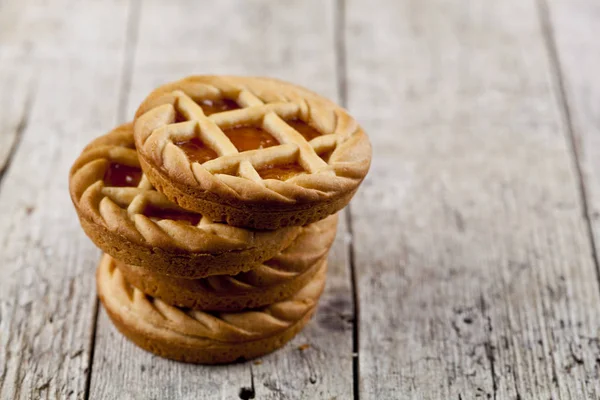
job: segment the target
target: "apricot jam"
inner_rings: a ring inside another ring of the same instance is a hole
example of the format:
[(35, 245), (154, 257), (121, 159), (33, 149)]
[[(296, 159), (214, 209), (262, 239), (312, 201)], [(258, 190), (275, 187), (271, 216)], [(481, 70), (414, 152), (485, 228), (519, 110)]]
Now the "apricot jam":
[(240, 109), (239, 105), (235, 101), (228, 99), (221, 99), (219, 100), (203, 100), (198, 103), (206, 116), (217, 113), (222, 112), (233, 110)]
[(224, 133), (238, 150), (240, 152), (257, 149), (266, 148), (280, 144), (272, 135), (258, 127), (252, 126), (237, 126), (229, 129), (225, 129)]
[(276, 179), (284, 181), (294, 176), (304, 172), (304, 170), (301, 166), (297, 164), (289, 163), (290, 164), (274, 165), (268, 165), (256, 170), (262, 179)]
[(309, 141), (321, 135), (322, 134), (303, 121), (298, 119), (294, 120), (287, 121), (285, 122), (297, 131), (308, 141)]
[(218, 156), (216, 152), (207, 146), (198, 138), (194, 138), (187, 141), (175, 142), (174, 144), (181, 148), (186, 154), (190, 162), (194, 162), (203, 163), (210, 160), (215, 158)]

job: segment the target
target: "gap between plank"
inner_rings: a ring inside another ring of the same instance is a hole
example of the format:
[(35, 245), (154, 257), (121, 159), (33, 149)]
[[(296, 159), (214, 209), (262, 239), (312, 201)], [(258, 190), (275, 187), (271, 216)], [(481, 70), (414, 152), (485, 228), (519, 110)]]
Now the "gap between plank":
[(498, 385), (496, 375), (496, 362), (494, 354), (494, 348), (491, 341), (491, 336), (493, 328), (491, 318), (487, 313), (487, 307), (484, 295), (485, 294), (481, 293), (479, 305), (481, 314), (486, 322), (486, 339), (484, 343), (484, 348), (487, 360), (489, 365), (492, 382), (492, 399), (497, 400), (498, 389)]
[(21, 143), (24, 132), (28, 125), (30, 117), (31, 110), (33, 106), (34, 94), (36, 90), (37, 86), (35, 78), (32, 78), (25, 98), (23, 112), (21, 117), (15, 128), (15, 137), (11, 146), (5, 163), (3, 167), (0, 167), (0, 188), (1, 190), (4, 178), (11, 165), (16, 153), (17, 153)]
[(348, 100), (347, 81), (347, 62), (345, 29), (346, 27), (346, 7), (345, 0), (336, 0), (335, 14), (334, 19), (334, 27), (336, 58), (336, 71), (337, 81), (338, 97), (341, 104), (346, 109)]
[[(135, 50), (137, 45), (139, 33), (139, 23), (141, 11), (141, 4), (140, 0), (131, 0), (127, 19), (126, 36), (124, 50), (125, 52), (121, 78), (122, 82), (118, 102), (117, 118), (119, 123), (122, 123), (125, 118), (125, 112), (131, 88)], [(90, 355), (88, 363), (84, 394), (84, 399), (89, 399), (93, 370), (93, 365), (95, 350), (100, 303), (97, 297), (93, 311), (92, 328), (90, 343)]]
[(87, 372), (84, 390), (84, 399), (89, 399), (92, 374), (93, 361), (94, 357), (97, 332), (97, 323), (99, 312), (99, 299), (95, 298), (94, 307), (92, 313), (92, 322), (90, 340), (89, 344), (90, 352), (87, 369), (86, 374)]
[(119, 97), (117, 114), (118, 124), (127, 122), (129, 119), (126, 115), (128, 101), (131, 90), (133, 74), (133, 66), (135, 59), (135, 51), (137, 46), (139, 34), (139, 28), (141, 12), (141, 0), (131, 0), (127, 24), (124, 61), (122, 69), (122, 78), (123, 80)]
[(578, 182), (578, 189), (583, 211), (592, 257), (595, 268), (599, 292), (600, 290), (600, 263), (594, 233), (590, 207), (587, 196), (587, 190), (585, 182), (585, 176), (582, 165), (580, 144), (576, 135), (573, 124), (571, 111), (569, 106), (565, 84), (563, 71), (558, 53), (555, 36), (550, 17), (550, 12), (546, 0), (537, 0), (538, 12), (543, 36), (550, 61), (550, 67), (553, 73), (555, 84), (558, 90), (558, 104), (566, 126), (567, 134), (567, 143), (573, 156), (573, 160)]
[[(359, 330), (359, 321), (360, 321), (358, 288), (355, 264), (355, 259), (353, 227), (351, 211), (351, 206), (348, 204), (345, 214), (348, 235), (347, 248), (349, 260), (353, 305), (352, 359), (353, 375), (353, 396), (355, 400), (358, 400), (360, 395)], [(336, 0), (334, 15), (334, 35), (336, 55), (336, 69), (338, 96), (339, 101), (344, 108), (348, 108), (348, 90), (347, 67), (346, 40), (345, 32), (346, 26), (346, 4), (345, 0)]]

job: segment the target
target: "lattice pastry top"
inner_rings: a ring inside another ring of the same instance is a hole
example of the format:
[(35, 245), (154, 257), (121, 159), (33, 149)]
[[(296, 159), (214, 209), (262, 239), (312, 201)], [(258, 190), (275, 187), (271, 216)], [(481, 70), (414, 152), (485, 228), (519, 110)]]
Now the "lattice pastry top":
[(74, 163), (70, 176), (70, 193), (85, 231), (102, 250), (121, 261), (149, 268), (155, 271), (176, 276), (197, 278), (210, 275), (236, 273), (248, 270), (254, 265), (272, 257), (288, 245), (298, 233), (300, 228), (286, 228), (276, 231), (255, 231), (213, 222), (208, 217), (184, 210), (170, 201), (161, 193), (155, 190), (141, 170), (134, 145), (131, 124), (125, 124), (91, 143)]
[(265, 78), (196, 76), (163, 86), (154, 91), (141, 105), (136, 114), (134, 133), (142, 167), (151, 182), (181, 207), (199, 212), (232, 225), (268, 229), (313, 222), (336, 212), (347, 204), (370, 167), (371, 147), (366, 134), (347, 112), (333, 103), (305, 89), (283, 82)]

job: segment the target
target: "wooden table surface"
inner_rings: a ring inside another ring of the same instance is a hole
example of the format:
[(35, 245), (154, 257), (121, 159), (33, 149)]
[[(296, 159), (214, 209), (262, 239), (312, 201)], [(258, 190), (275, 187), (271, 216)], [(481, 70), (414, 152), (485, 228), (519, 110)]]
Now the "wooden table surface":
[[(593, 0), (319, 0), (253, 1), (69, 0), (1, 0), (0, 5), (0, 398), (187, 399), (600, 399), (600, 293), (598, 251), (600, 235), (600, 2)], [(81, 230), (67, 192), (67, 174), (72, 161), (90, 139), (131, 118), (138, 102), (155, 86), (187, 75), (204, 73), (269, 75), (302, 84), (345, 105), (369, 132), (375, 152), (371, 172), (344, 215), (330, 261), (327, 291), (310, 326), (283, 349), (258, 361), (215, 368), (165, 361), (133, 346), (114, 329), (96, 298), (94, 272), (100, 253)]]

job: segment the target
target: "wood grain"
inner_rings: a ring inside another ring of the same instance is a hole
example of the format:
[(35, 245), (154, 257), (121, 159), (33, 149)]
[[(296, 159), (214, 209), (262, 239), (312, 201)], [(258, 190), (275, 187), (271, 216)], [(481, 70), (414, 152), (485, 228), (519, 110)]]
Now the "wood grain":
[(349, 109), (361, 120), (374, 142), (374, 161), (371, 174), (351, 207), (360, 303), (360, 398), (488, 399), (584, 399), (598, 398), (600, 387), (598, 378), (600, 301), (593, 258), (567, 132), (560, 110), (560, 100), (535, 1), (512, 0), (499, 2), (435, 0), (427, 1), (368, 2), (348, 1), (346, 24)]
[[(15, 121), (29, 121), (22, 129), (21, 141), (3, 178), (0, 193), (0, 263), (2, 271), (0, 282), (0, 399), (33, 398), (84, 398), (86, 390), (96, 301), (93, 280), (93, 269), (98, 253), (82, 232), (70, 202), (67, 189), (67, 177), (70, 164), (88, 140), (114, 124), (120, 68), (124, 44), (122, 32), (113, 26), (123, 26), (127, 8), (127, 2), (109, 1), (86, 3), (65, 0), (53, 2), (4, 1), (2, 7), (7, 7), (15, 13), (2, 14), (2, 85), (2, 98), (11, 97), (16, 102), (8, 107), (9, 118), (2, 125), (14, 129)], [(19, 91), (12, 96), (6, 93), (7, 88)], [(28, 107), (22, 108), (28, 96), (32, 97)], [(27, 84), (34, 73), (36, 85)]]
[[(0, 398), (175, 398), (342, 399), (353, 398), (351, 254), (356, 268), (360, 316), (359, 337), (360, 398), (469, 399), (600, 399), (600, 298), (597, 257), (600, 240), (600, 149), (599, 6), (594, 0), (416, 1), (222, 1), (218, 2), (111, 0), (101, 2), (5, 0), (0, 2), (0, 358)], [(93, 273), (100, 254), (81, 231), (67, 193), (67, 168), (89, 139), (132, 117), (137, 105), (154, 86), (198, 72), (269, 75), (296, 82), (347, 104), (370, 134), (375, 148), (372, 171), (351, 207), (351, 238), (344, 218), (331, 256), (328, 287), (313, 323), (282, 350), (255, 362), (219, 367), (192, 366), (163, 360), (136, 348), (116, 332), (102, 309), (97, 317)]]
[[(130, 32), (137, 44), (129, 57), (131, 76), (124, 79), (132, 89), (121, 103), (127, 105), (126, 117), (132, 117), (140, 101), (157, 85), (193, 74), (214, 73), (276, 76), (303, 85), (334, 99), (337, 93), (333, 23), (334, 3), (330, 1), (289, 1), (282, 3), (263, 1), (242, 2), (232, 1), (213, 2), (208, 13), (205, 4), (193, 2), (163, 2), (155, 0), (143, 2), (140, 8), (138, 32)], [(283, 349), (258, 361), (223, 367), (210, 367), (189, 365), (167, 361), (143, 352), (118, 334), (102, 309), (99, 316), (90, 393), (91, 398), (113, 399), (142, 398), (180, 398), (199, 399), (228, 398), (289, 399), (352, 398), (352, 299), (344, 222), (331, 254), (327, 288), (315, 317), (306, 329)]]
[(14, 154), (21, 135), (27, 124), (27, 118), (33, 95), (35, 81), (32, 76), (34, 67), (29, 58), (31, 51), (31, 44), (28, 40), (28, 36), (17, 34), (18, 27), (27, 23), (26, 9), (19, 6), (18, 2), (14, 1), (0, 3), (0, 85), (1, 89), (0, 94), (0, 184), (6, 167)]
[[(596, 38), (600, 32), (600, 5), (596, 2), (584, 0), (572, 2), (556, 0), (538, 2), (547, 46), (554, 68), (556, 79), (556, 86), (560, 96), (563, 116), (570, 134), (570, 141), (580, 181), (580, 192), (584, 199), (584, 211), (591, 237), (591, 241), (595, 251), (593, 255), (598, 276), (600, 276), (600, 267), (598, 259), (600, 248), (600, 169), (597, 161), (600, 154), (600, 102), (600, 82), (597, 77), (600, 64), (600, 55)], [(598, 331), (595, 336), (586, 340), (598, 344)], [(598, 373), (588, 379), (598, 379)], [(595, 398), (600, 397), (596, 389)], [(596, 363), (600, 362), (596, 357)]]
[(562, 93), (564, 103), (563, 110), (572, 135), (571, 140), (582, 181), (582, 192), (586, 195), (587, 217), (594, 235), (597, 253), (600, 242), (600, 165), (598, 161), (600, 157), (600, 81), (597, 74), (600, 69), (600, 52), (598, 48), (597, 38), (600, 33), (600, 4), (594, 1), (583, 0), (573, 2), (553, 0), (549, 1), (540, 1), (540, 7), (546, 28), (547, 44), (553, 56), (558, 77), (557, 84)]

